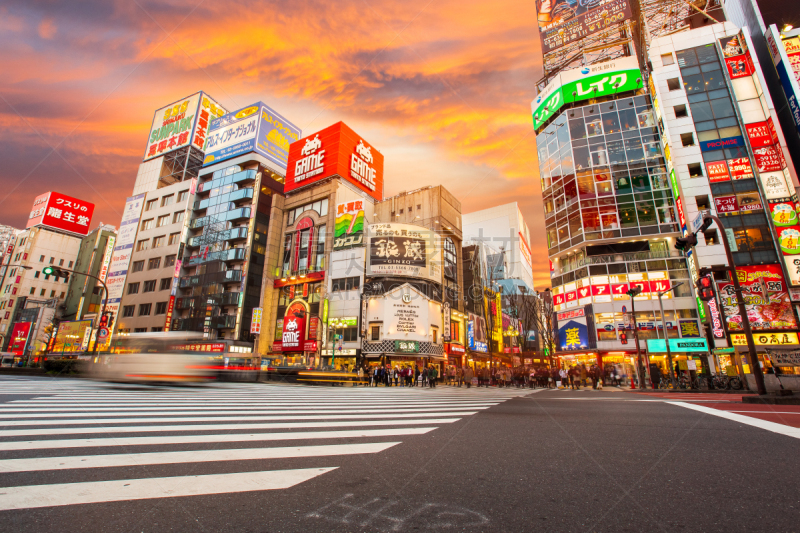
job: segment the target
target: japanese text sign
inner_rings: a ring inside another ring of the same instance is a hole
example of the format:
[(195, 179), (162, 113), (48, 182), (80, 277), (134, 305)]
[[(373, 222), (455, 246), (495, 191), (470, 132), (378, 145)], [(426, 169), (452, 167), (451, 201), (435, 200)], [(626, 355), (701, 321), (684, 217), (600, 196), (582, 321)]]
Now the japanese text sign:
[(87, 235), (95, 204), (80, 200), (55, 192), (50, 192), (36, 197), (26, 228), (34, 226), (44, 226), (81, 235)]

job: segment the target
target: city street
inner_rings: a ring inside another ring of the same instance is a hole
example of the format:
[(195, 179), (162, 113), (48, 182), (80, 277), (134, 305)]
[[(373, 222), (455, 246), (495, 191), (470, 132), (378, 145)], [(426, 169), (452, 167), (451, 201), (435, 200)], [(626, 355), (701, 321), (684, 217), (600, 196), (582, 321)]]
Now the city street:
[(256, 384), (220, 384), (203, 388), (126, 386), (72, 379), (0, 378), (0, 531), (30, 532), (59, 531), (521, 531), (537, 529), (549, 531), (792, 531), (798, 512), (797, 492), (800, 408), (743, 406), (738, 395), (712, 394), (680, 395), (601, 391), (548, 391), (523, 389), (407, 388), (338, 388)]

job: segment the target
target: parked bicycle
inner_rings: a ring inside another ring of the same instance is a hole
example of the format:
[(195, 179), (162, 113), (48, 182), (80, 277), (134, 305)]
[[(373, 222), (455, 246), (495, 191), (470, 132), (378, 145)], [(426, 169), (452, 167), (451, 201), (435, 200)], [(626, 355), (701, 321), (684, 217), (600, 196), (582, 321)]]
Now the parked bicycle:
[(713, 384), (715, 389), (728, 390), (726, 389), (737, 390), (742, 390), (742, 383), (741, 379), (737, 376), (729, 376), (722, 374), (716, 374), (712, 379)]

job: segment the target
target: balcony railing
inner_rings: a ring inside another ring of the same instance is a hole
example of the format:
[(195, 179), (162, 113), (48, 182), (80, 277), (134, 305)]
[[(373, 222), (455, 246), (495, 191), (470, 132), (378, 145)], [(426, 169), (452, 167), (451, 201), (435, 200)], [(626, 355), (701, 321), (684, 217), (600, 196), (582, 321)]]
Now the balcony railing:
[(215, 283), (229, 283), (240, 282), (242, 279), (242, 270), (226, 270), (224, 271), (208, 274), (189, 276), (185, 276), (181, 278), (179, 284), (180, 288), (186, 288)]
[[(248, 227), (237, 227), (226, 230), (219, 233), (217, 242), (242, 239), (248, 236)], [(187, 246), (192, 247), (197, 247), (203, 245), (203, 235), (199, 235), (191, 238), (187, 242)]]
[(236, 323), (236, 315), (223, 315), (221, 316), (211, 317), (210, 322), (210, 327), (213, 329), (220, 329), (231, 328), (235, 327)]
[(595, 256), (590, 256), (576, 261), (572, 261), (568, 267), (554, 269), (553, 276), (559, 276), (586, 266), (591, 265), (641, 261), (661, 259), (680, 258), (684, 257), (683, 252), (675, 250), (669, 250), (667, 251), (657, 251), (611, 254)]
[(246, 256), (246, 252), (245, 248), (233, 248), (231, 249), (199, 254), (188, 257), (185, 261), (187, 266), (192, 266), (203, 263), (213, 261), (230, 261), (243, 260)]

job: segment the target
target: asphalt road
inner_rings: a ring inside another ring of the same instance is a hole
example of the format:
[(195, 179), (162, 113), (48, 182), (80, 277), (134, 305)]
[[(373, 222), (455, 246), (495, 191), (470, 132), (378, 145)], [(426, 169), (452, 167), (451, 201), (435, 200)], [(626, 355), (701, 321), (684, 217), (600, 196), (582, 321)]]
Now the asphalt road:
[[(612, 391), (549, 391), (452, 389), (365, 389), (236, 384), (200, 389), (114, 386), (80, 380), (0, 379), (0, 532), (98, 531), (129, 532), (198, 531), (298, 532), (319, 531), (726, 531), (798, 531), (800, 435), (716, 416), (712, 407), (691, 408), (667, 398)], [(730, 412), (730, 400), (719, 404)]]

